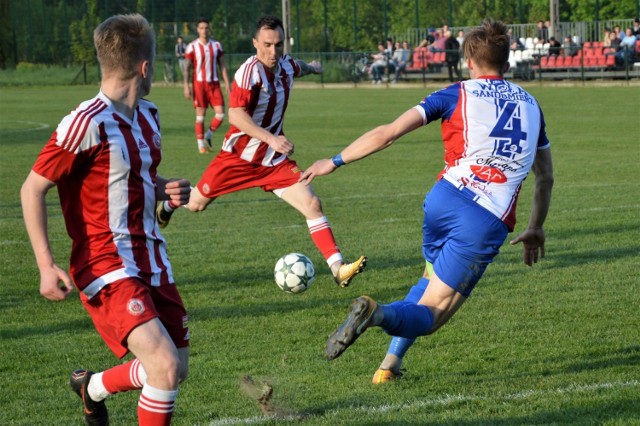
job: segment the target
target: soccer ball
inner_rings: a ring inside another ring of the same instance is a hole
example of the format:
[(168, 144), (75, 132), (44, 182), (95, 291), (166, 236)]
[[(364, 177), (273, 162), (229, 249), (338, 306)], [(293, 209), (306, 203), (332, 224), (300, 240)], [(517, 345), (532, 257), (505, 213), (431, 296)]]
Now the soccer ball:
[(305, 291), (311, 286), (315, 279), (315, 270), (312, 262), (308, 257), (303, 254), (297, 253), (291, 253), (283, 256), (277, 261), (274, 271), (275, 281), (279, 288), (288, 293), (297, 294)]

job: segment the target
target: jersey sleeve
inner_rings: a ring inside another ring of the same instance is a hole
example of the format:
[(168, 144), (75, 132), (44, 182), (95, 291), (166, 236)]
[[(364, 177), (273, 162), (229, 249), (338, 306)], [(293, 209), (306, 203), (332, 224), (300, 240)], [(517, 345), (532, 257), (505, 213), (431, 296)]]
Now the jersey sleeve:
[(541, 126), (538, 140), (538, 144), (537, 149), (540, 150), (545, 149), (549, 149), (550, 147), (550, 142), (546, 134), (546, 126), (544, 118), (544, 114), (540, 108), (540, 122), (541, 122), (540, 126)]
[(39, 155), (33, 167), (33, 171), (53, 182), (57, 182), (63, 177), (72, 173), (74, 169), (84, 161), (91, 149), (100, 144), (99, 128), (94, 120), (82, 121), (83, 114), (70, 114), (62, 120)]
[(185, 58), (193, 62), (194, 60), (195, 62), (195, 53), (193, 43), (189, 43), (186, 48), (185, 53)]
[(292, 58), (288, 56), (284, 58), (289, 65), (290, 65), (293, 70), (293, 77), (295, 78), (300, 77), (302, 72), (300, 67), (296, 61)]
[(460, 84), (456, 83), (429, 95), (421, 102), (416, 107), (423, 117), (424, 125), (439, 119), (449, 119), (453, 113), (457, 105), (460, 94)]
[(257, 68), (251, 63), (244, 63), (237, 71), (235, 74), (230, 95), (229, 104), (230, 109), (240, 107), (246, 109), (250, 104), (252, 100), (252, 96), (253, 92), (262, 86), (262, 80)]

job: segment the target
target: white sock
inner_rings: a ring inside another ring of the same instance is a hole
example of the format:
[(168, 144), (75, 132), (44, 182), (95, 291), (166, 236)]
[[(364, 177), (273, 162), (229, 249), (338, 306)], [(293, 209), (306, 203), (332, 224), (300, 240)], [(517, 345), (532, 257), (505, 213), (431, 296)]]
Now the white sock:
[(94, 401), (101, 401), (105, 399), (111, 395), (105, 388), (102, 381), (102, 377), (103, 373), (101, 372), (92, 375), (89, 383), (87, 389), (90, 398)]

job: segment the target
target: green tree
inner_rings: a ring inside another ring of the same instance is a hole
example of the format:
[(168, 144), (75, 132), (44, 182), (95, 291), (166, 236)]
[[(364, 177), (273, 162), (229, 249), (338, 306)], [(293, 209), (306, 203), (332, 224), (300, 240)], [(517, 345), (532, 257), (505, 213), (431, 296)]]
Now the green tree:
[(87, 0), (86, 5), (86, 13), (79, 19), (74, 21), (70, 24), (71, 40), (71, 51), (74, 61), (81, 63), (95, 64), (97, 62), (93, 40), (93, 30), (99, 25), (100, 21), (97, 11), (97, 0)]

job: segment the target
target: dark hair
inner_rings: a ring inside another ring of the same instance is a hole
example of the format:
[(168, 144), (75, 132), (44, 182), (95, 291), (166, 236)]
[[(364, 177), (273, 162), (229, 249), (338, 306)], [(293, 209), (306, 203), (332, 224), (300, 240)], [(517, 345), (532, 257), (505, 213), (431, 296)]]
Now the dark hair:
[(270, 30), (275, 30), (279, 28), (284, 31), (284, 27), (282, 21), (277, 16), (271, 15), (266, 15), (261, 17), (260, 17), (256, 23), (255, 31), (254, 36), (257, 36), (258, 32), (263, 28), (266, 28)]
[(210, 24), (210, 21), (207, 19), (203, 17), (202, 17), (197, 21), (197, 25), (200, 25), (198, 24), (203, 23)]

